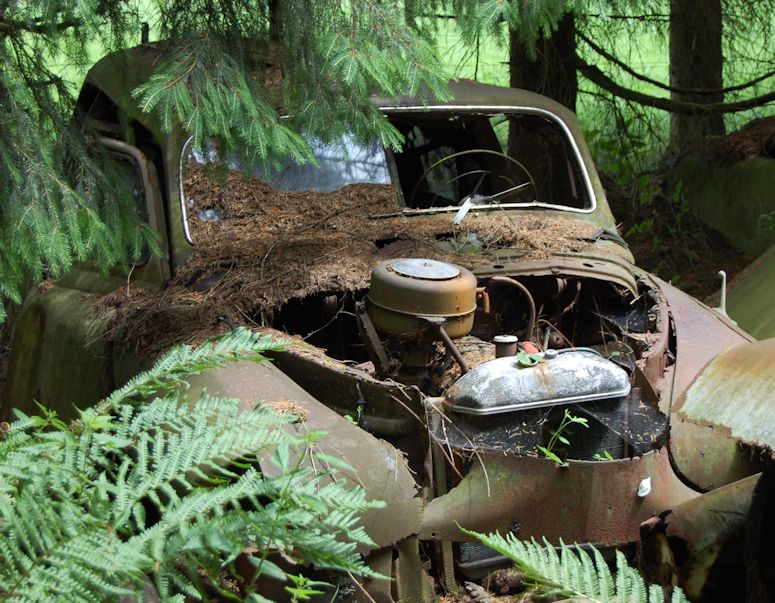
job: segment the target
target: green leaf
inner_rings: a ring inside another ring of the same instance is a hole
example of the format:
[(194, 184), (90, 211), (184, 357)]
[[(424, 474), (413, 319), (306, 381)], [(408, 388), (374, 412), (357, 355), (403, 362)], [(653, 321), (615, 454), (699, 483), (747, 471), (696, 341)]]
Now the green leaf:
[(545, 447), (538, 445), (538, 450), (542, 452), (546, 458), (553, 461), (562, 467), (568, 467), (568, 462), (564, 461), (552, 451)]
[(530, 354), (520, 349), (515, 356), (517, 362), (519, 366), (528, 367), (533, 366), (541, 362), (543, 362), (543, 358), (541, 354)]
[(267, 559), (248, 554), (247, 558), (251, 565), (257, 569), (260, 573), (284, 583), (288, 580), (288, 576), (285, 571), (281, 569), (278, 565)]

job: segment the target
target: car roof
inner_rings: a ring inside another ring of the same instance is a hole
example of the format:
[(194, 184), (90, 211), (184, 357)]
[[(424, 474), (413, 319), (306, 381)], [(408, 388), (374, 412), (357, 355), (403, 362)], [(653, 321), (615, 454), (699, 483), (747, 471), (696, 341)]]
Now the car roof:
[[(566, 123), (576, 137), (580, 132), (575, 114), (564, 106), (549, 98), (527, 90), (490, 85), (468, 80), (454, 80), (449, 83), (451, 98), (440, 102), (433, 99), (405, 96), (394, 99), (376, 96), (372, 99), (378, 107), (397, 109), (415, 107), (459, 108), (463, 110), (479, 107), (492, 109), (509, 107), (534, 109), (551, 114)], [(146, 82), (159, 62), (164, 58), (166, 43), (158, 42), (115, 52), (102, 57), (91, 69), (86, 76), (86, 85), (94, 86), (106, 94), (127, 114), (152, 130), (156, 130), (153, 116), (142, 112), (131, 94), (137, 87)]]

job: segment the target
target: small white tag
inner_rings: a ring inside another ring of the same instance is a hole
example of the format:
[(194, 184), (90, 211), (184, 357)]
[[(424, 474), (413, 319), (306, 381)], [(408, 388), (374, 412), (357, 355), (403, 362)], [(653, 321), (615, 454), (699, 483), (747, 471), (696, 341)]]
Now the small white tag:
[(647, 477), (640, 482), (637, 493), (638, 497), (643, 498), (650, 494), (651, 490), (651, 478)]

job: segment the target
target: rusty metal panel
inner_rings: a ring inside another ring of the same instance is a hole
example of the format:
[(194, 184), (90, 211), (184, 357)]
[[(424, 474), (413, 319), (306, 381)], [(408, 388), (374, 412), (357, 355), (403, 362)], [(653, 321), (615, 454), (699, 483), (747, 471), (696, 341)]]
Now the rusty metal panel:
[[(480, 455), (465, 478), (447, 494), (429, 502), (423, 515), (420, 535), (421, 539), (463, 541), (468, 539), (459, 529), (458, 525), (478, 532), (511, 531), (521, 538), (546, 538), (556, 544), (561, 537), (565, 542), (590, 542), (602, 545), (621, 545), (638, 540), (639, 524), (657, 512), (695, 497), (698, 493), (685, 486), (672, 471), (667, 450), (663, 449), (636, 458), (614, 461), (569, 461), (569, 467), (560, 467), (551, 461), (541, 458), (494, 455)], [(646, 491), (644, 481), (650, 477), (650, 493), (640, 497)]]
[(772, 417), (775, 406), (775, 338), (763, 341), (739, 345), (719, 354), (697, 378), (688, 390), (679, 415), (695, 423), (723, 428), (737, 439), (748, 444), (771, 449), (775, 448), (775, 422)]
[[(507, 274), (511, 276), (570, 275), (611, 281), (628, 289), (633, 295), (637, 297), (637, 284), (631, 261), (621, 259), (614, 254), (606, 253), (611, 248), (607, 248), (597, 253), (591, 252), (568, 254), (556, 253), (547, 259), (536, 259), (513, 261), (503, 261), (495, 265), (485, 265), (473, 267), (473, 272), (479, 278), (484, 278)], [(503, 255), (513, 255), (514, 250), (502, 250)], [(601, 242), (596, 242), (597, 246), (604, 247)]]
[(247, 408), (259, 402), (291, 401), (305, 412), (305, 420), (290, 426), (300, 432), (321, 431), (328, 434), (315, 445), (320, 452), (342, 458), (353, 467), (352, 475), (347, 476), (352, 482), (364, 486), (369, 499), (385, 500), (386, 508), (372, 509), (364, 514), (362, 524), (369, 535), (379, 546), (391, 545), (418, 532), (422, 501), (417, 495), (418, 487), (407, 466), (402, 453), (389, 444), (373, 436), (345, 420), (306, 392), (270, 362), (258, 363), (243, 360), (215, 370), (210, 370), (190, 378), (189, 398), (195, 399), (205, 388), (210, 395), (237, 398)]
[(750, 336), (738, 329), (727, 319), (671, 285), (653, 276), (667, 302), (672, 316), (676, 342), (676, 364), (672, 392), (674, 405), (671, 411), (679, 410), (674, 402), (685, 392), (689, 385), (702, 368), (720, 352), (737, 344), (754, 340)]
[(761, 474), (757, 474), (680, 504), (644, 522), (641, 526), (641, 556), (643, 569), (649, 579), (662, 584), (678, 584), (692, 600), (701, 599), (704, 593), (715, 594), (718, 601), (718, 581), (722, 580), (731, 567), (741, 568), (743, 561), (739, 556), (722, 555), (722, 550), (726, 544), (742, 537), (742, 532), (746, 524), (755, 486)]
[(737, 443), (706, 424), (700, 425), (686, 421), (679, 411), (685, 400), (685, 392), (700, 371), (716, 356), (724, 350), (752, 339), (719, 314), (672, 286), (654, 277), (670, 308), (675, 336), (675, 361), (672, 385), (667, 384), (663, 396), (671, 401), (671, 418), (670, 451), (676, 471), (686, 480), (702, 490), (709, 490), (736, 481), (761, 469), (748, 455), (742, 453)]

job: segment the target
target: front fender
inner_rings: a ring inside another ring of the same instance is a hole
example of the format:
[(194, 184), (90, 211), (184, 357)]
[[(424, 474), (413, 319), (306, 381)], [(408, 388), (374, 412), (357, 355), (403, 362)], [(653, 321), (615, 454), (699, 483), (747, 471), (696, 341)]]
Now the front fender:
[[(368, 510), (363, 516), (362, 524), (369, 535), (380, 548), (390, 546), (418, 532), (422, 508), (422, 500), (418, 495), (418, 487), (409, 470), (401, 452), (386, 442), (375, 437), (346, 420), (310, 395), (270, 362), (241, 361), (217, 369), (209, 370), (190, 378), (189, 398), (195, 400), (205, 389), (209, 395), (239, 399), (246, 409), (260, 402), (290, 402), (304, 410), (305, 420), (289, 426), (297, 430), (326, 432), (326, 436), (316, 444), (320, 452), (341, 458), (353, 468), (352, 474), (345, 476), (352, 482), (363, 486), (370, 500), (383, 500), (386, 504), (385, 508)], [(359, 552), (366, 553), (367, 549), (361, 548)]]
[(724, 351), (715, 358), (698, 376), (687, 392), (679, 413), (680, 417), (697, 424), (711, 426), (738, 441), (770, 451), (775, 449), (775, 369), (775, 338), (757, 342), (741, 344)]
[(732, 483), (761, 470), (733, 439), (708, 423), (700, 424), (686, 420), (681, 412), (688, 390), (695, 379), (718, 354), (733, 347), (754, 340), (727, 319), (676, 288), (655, 278), (669, 306), (675, 345), (675, 365), (671, 368), (673, 375), (670, 395), (670, 430), (669, 447), (672, 463), (676, 471), (687, 483), (700, 490), (709, 491), (726, 484)]

